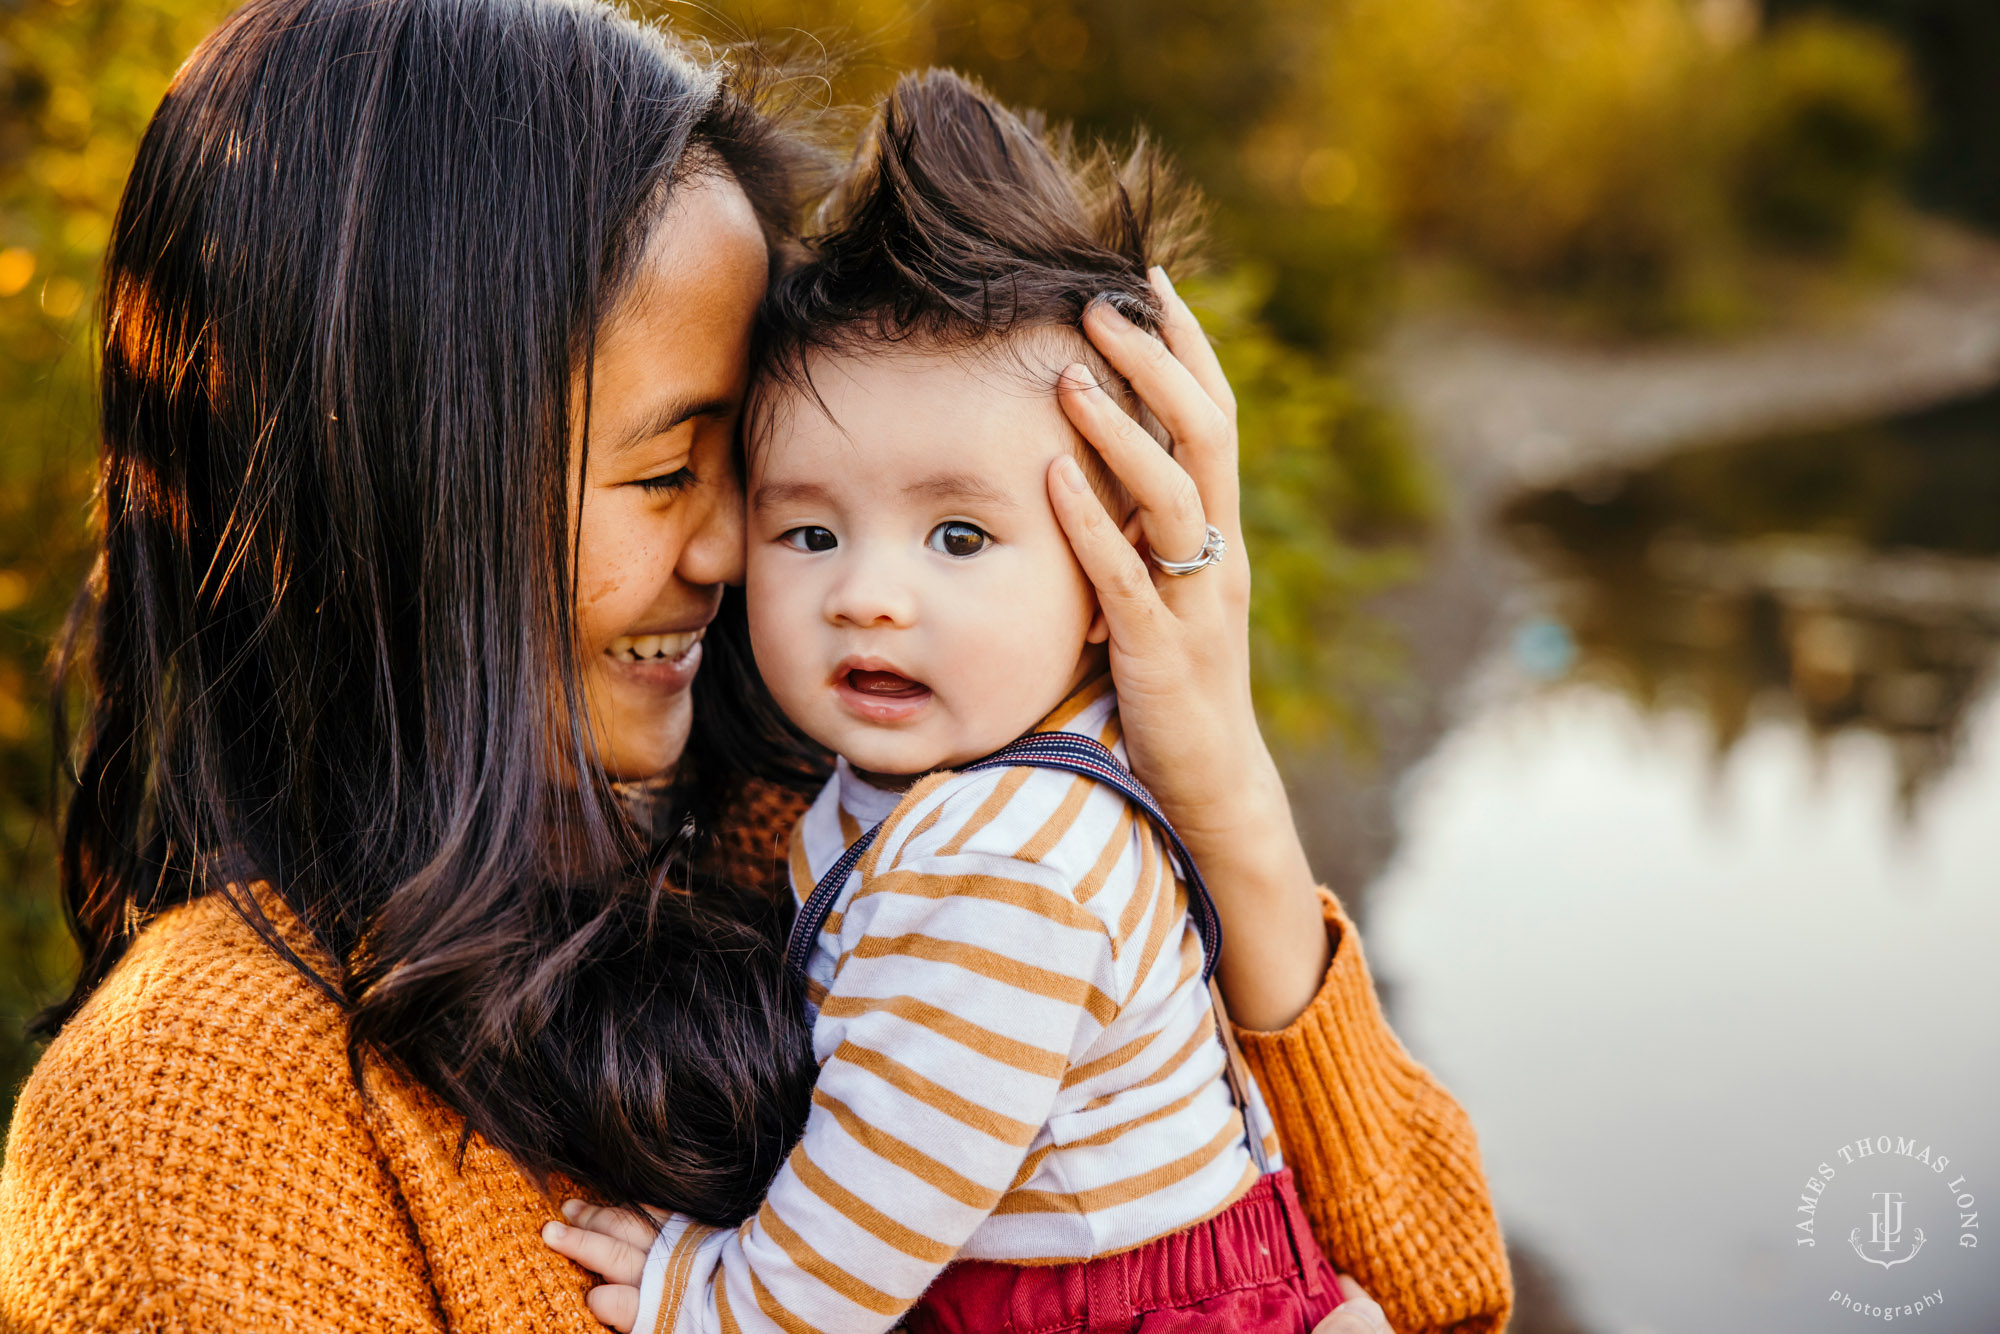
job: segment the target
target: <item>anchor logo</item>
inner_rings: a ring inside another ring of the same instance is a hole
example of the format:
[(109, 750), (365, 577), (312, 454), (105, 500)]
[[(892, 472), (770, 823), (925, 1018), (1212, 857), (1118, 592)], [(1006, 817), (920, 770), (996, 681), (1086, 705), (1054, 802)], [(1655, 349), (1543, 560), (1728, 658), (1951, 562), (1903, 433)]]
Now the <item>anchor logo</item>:
[(1900, 1191), (1874, 1192), (1873, 1198), (1881, 1204), (1879, 1209), (1871, 1213), (1872, 1229), (1866, 1248), (1879, 1248), (1880, 1256), (1869, 1254), (1861, 1239), (1861, 1229), (1855, 1227), (1850, 1234), (1850, 1243), (1857, 1255), (1866, 1262), (1888, 1269), (1913, 1259), (1922, 1248), (1926, 1239), (1921, 1228), (1912, 1229), (1914, 1240), (1907, 1253), (1895, 1258), (1889, 1258), (1902, 1241), (1904, 1197)]

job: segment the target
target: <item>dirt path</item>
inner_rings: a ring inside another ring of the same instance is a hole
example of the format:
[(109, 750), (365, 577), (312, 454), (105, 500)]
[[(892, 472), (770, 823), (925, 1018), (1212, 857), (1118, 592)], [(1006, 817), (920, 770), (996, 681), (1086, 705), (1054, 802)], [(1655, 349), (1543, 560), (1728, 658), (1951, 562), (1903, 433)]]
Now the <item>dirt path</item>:
[(1465, 492), (1545, 486), (1594, 469), (1642, 466), (1685, 445), (1871, 419), (1967, 395), (2000, 382), (2000, 244), (1938, 225), (1925, 229), (1911, 277), (1825, 326), (1735, 341), (1610, 348), (1528, 336), (1491, 321), (1412, 316), (1391, 333), (1379, 355), (1379, 371), (1414, 421), (1420, 436)]

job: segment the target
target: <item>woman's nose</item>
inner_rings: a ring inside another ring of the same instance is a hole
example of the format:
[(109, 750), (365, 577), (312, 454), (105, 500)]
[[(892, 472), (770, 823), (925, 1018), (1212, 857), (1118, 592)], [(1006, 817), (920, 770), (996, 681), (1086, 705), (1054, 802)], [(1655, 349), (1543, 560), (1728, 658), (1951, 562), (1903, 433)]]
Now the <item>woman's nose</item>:
[(737, 584), (742, 583), (745, 554), (744, 499), (742, 488), (732, 469), (726, 478), (718, 478), (712, 487), (705, 488), (707, 507), (683, 547), (675, 571), (686, 582), (694, 585)]

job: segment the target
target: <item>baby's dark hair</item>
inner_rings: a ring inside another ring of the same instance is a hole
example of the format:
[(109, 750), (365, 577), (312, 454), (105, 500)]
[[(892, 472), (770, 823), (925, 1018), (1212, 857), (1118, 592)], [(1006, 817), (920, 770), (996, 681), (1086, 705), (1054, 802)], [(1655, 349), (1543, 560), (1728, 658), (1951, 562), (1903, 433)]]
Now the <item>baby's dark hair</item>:
[[(974, 82), (950, 70), (934, 69), (901, 76), (865, 135), (853, 166), (805, 239), (805, 258), (774, 282), (763, 307), (760, 331), (764, 373), (779, 383), (811, 394), (808, 360), (815, 353), (848, 354), (885, 343), (907, 343), (928, 350), (969, 349), (1039, 328), (1078, 330), (1092, 300), (1107, 299), (1139, 326), (1157, 333), (1163, 312), (1148, 279), (1149, 266), (1187, 262), (1199, 229), (1199, 204), (1176, 180), (1158, 150), (1143, 136), (1123, 155), (1097, 140), (1080, 147), (1067, 128), (1050, 129), (1038, 112), (1009, 110)], [(1075, 353), (1132, 406), (1128, 392), (1085, 341)]]

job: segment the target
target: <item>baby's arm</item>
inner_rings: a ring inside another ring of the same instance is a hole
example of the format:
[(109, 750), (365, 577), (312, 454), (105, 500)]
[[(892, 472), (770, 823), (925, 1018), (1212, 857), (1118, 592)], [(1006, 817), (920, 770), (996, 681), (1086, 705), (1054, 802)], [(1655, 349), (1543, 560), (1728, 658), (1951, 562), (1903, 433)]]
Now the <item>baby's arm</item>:
[[(1081, 1030), (1107, 1022), (1116, 1009), (1110, 940), (1102, 923), (1075, 903), (1074, 889), (1053, 866), (964, 850), (945, 854), (906, 847), (893, 869), (879, 870), (847, 906), (846, 952), (822, 1005), (814, 1039), (826, 1052), (806, 1129), (755, 1218), (731, 1232), (709, 1233), (678, 1218), (668, 1220), (659, 1320), (639, 1324), (662, 1331), (795, 1329), (870, 1334), (890, 1328), (953, 1257), (1010, 1187), (1057, 1096)], [(630, 1251), (647, 1229), (625, 1225), (624, 1251), (569, 1230), (571, 1244), (551, 1243), (605, 1276), (630, 1283)], [(632, 1298), (606, 1292), (595, 1301), (603, 1316)], [(948, 811), (926, 844), (957, 823)]]

